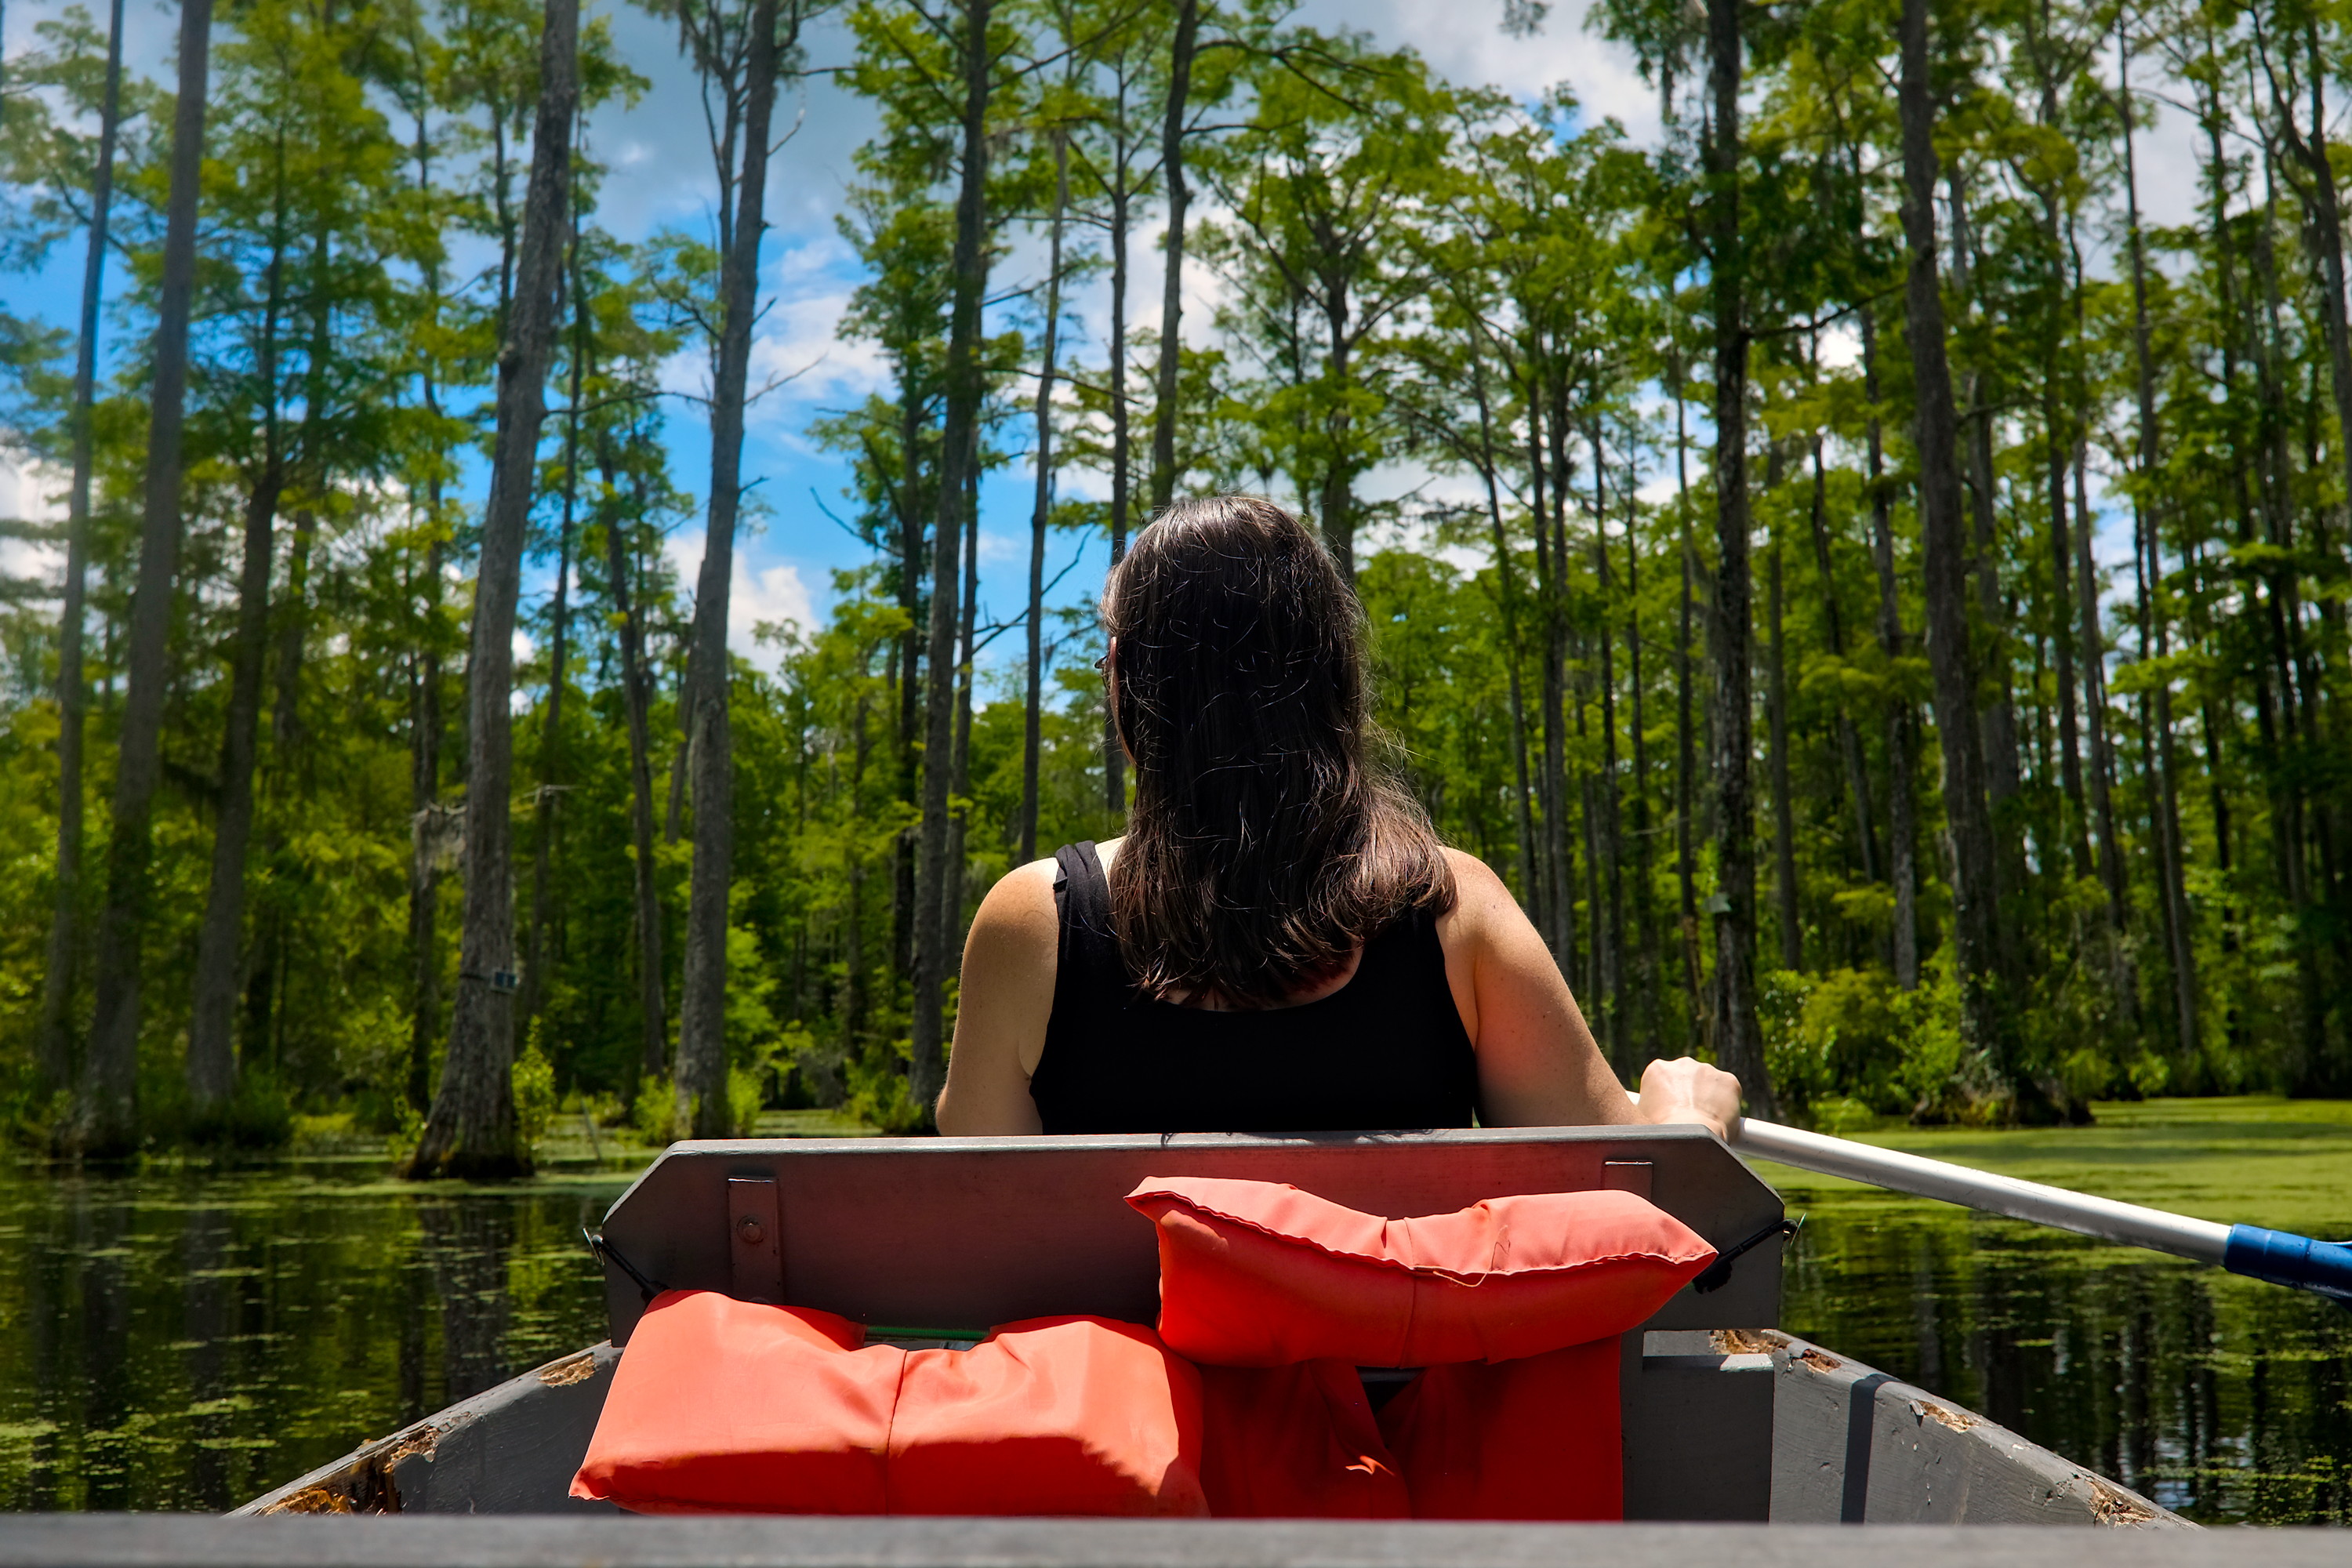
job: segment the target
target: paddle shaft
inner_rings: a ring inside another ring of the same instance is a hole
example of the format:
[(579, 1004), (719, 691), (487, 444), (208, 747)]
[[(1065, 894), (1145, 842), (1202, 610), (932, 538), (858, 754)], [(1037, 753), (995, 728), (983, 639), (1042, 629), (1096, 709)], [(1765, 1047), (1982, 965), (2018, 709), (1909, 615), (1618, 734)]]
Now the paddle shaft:
[(2312, 1290), (2352, 1308), (2352, 1247), (2246, 1225), (2227, 1226), (1990, 1173), (1745, 1117), (1735, 1125), (1730, 1144), (1740, 1152), (1800, 1168), (2185, 1258), (2278, 1285)]
[(2225, 1263), (2231, 1226), (1979, 1171), (1912, 1154), (1746, 1118), (1735, 1126), (1733, 1146), (1743, 1153), (1804, 1169), (2218, 1265)]

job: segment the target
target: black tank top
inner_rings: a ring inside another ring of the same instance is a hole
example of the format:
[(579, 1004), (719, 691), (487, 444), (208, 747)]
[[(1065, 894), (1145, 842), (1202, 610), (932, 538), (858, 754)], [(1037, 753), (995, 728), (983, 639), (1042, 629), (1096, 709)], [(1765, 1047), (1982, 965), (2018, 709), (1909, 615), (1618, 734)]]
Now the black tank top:
[(1339, 990), (1315, 1002), (1269, 1010), (1213, 1011), (1145, 999), (1133, 984), (1113, 932), (1106, 874), (1093, 841), (1057, 850), (1058, 976), (1043, 1054), (1030, 1090), (1047, 1133), (1213, 1131), (1259, 1132), (1414, 1130), (1471, 1126), (1476, 1094), (1475, 1054), (1450, 991), (1433, 915), (1412, 910), (1367, 942), (1355, 975)]

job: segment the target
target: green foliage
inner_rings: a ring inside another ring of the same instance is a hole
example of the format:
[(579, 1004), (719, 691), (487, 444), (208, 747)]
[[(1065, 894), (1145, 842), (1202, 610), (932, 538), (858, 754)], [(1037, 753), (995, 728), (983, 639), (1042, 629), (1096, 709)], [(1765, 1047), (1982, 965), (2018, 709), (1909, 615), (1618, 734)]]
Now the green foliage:
[(628, 1124), (641, 1142), (663, 1148), (681, 1136), (676, 1097), (668, 1081), (656, 1079), (640, 1083)]
[[(1558, 956), (1614, 1064), (1713, 1046), (1724, 847), (1744, 831), (1763, 867), (1753, 942), (1766, 1065), (1796, 1113), (1842, 1127), (1869, 1118), (1991, 1123), (2105, 1097), (2352, 1088), (2352, 732), (2341, 226), (2320, 215), (2344, 152), (2294, 118), (2342, 100), (2347, 24), (2309, 19), (2323, 79), (2256, 112), (2238, 87), (2294, 61), (2265, 9), (2164, 6), (2129, 18), (2137, 91), (2168, 94), (2198, 131), (2193, 200), (2175, 227), (2140, 222), (2157, 175), (2126, 163), (2113, 16), (2080, 4), (1938, 19), (1935, 199), (1971, 558), (1959, 607), (1989, 750), (2004, 1023), (1995, 1040), (1970, 1040), (1949, 937), (1944, 740), (1929, 723), (1925, 581), (1890, 35), (1884, 15), (1848, 4), (1743, 8), (1744, 117), (1736, 147), (1714, 145), (1696, 12), (1611, 0), (1599, 27), (1662, 89), (1651, 145), (1580, 106), (1564, 88), (1522, 101), (1449, 80), (1409, 49), (1291, 26), (1276, 6), (1206, 4), (1184, 110), (1194, 297), (1213, 278), (1208, 321), (1196, 306), (1175, 345), (1178, 491), (1263, 490), (1298, 505), (1354, 567), (1375, 656), (1378, 742), (1449, 841), (1506, 875)], [(530, 0), (320, 7), (270, 0), (224, 12), (215, 45), (184, 510), (188, 521), (173, 607), (141, 1092), (155, 1142), (280, 1144), (305, 1118), (412, 1137), (457, 978), (468, 586), (539, 79)], [(722, 672), (731, 699), (736, 840), (725, 970), (729, 1115), (845, 1110), (880, 1127), (926, 1119), (908, 1091), (914, 834), (926, 769), (949, 769), (961, 879), (945, 923), (959, 928), (1019, 852), (1033, 788), (1041, 845), (1111, 836), (1092, 584), (1060, 585), (1043, 607), (1039, 766), (1027, 770), (1021, 606), (975, 616), (969, 647), (932, 668), (945, 360), (967, 12), (868, 0), (847, 12), (843, 79), (876, 110), (838, 224), (864, 269), (840, 331), (879, 353), (883, 382), (804, 432), (852, 477), (821, 502), (870, 552), (832, 583), (819, 625), (755, 628), (768, 657)], [(534, 952), (515, 1095), (530, 1105), (623, 1104), (649, 1138), (676, 1130), (674, 1096), (649, 1067), (641, 1008), (649, 978), (674, 1052), (692, 812), (673, 775), (693, 611), (667, 542), (697, 511), (696, 450), (665, 417), (677, 364), (711, 345), (723, 234), (614, 234), (596, 205), (606, 176), (593, 136), (575, 150), (577, 239), (567, 257), (522, 626), (532, 649), (517, 670), (518, 946)], [(1122, 485), (1130, 534), (1144, 521), (1161, 322), (1133, 276), (1164, 212), (1175, 6), (1000, 4), (986, 40), (991, 88), (979, 241), (993, 268), (979, 462), (1023, 461), (1045, 281), (1031, 274), (1066, 152), (1067, 302), (1125, 269), (1119, 353), (1108, 321), (1068, 309), (1047, 487), (1051, 552), (1113, 527), (1110, 502), (1069, 472)], [(35, 1039), (58, 888), (56, 524), (0, 519), (0, 1101), (12, 1139), (51, 1146), (70, 1099)], [(88, 542), (86, 864), (100, 864), (121, 715), (169, 99), (157, 81), (127, 81)], [(253, 840), (236, 960), (236, 1097), (203, 1120), (180, 1107), (198, 920), (211, 878), (241, 558), (249, 531), (275, 527)], [(0, 99), (0, 265), (65, 266), (82, 237), (106, 41), (80, 7), (42, 16)], [(1745, 528), (1754, 550), (1755, 744), (1748, 826), (1726, 825), (1716, 795), (1716, 542)], [(0, 316), (0, 442), (46, 492), (62, 489), (70, 330)], [(1751, 450), (1712, 451), (1715, 284), (1746, 289)], [(593, 18), (583, 35), (585, 101), (632, 104), (646, 86)], [(951, 682), (956, 749), (929, 757), (924, 699)], [(79, 952), (90, 948), (98, 891), (67, 889)], [(721, 53), (740, 43), (751, 8), (713, 7)], [(1717, 479), (1747, 476), (1748, 514), (1722, 518)], [(69, 1035), (87, 1025), (87, 982), (67, 997)]]
[(1813, 983), (1799, 973), (1777, 969), (1761, 972), (1757, 979), (1758, 1013), (1766, 1056), (1775, 1089), (1798, 1115), (1817, 1098), (1842, 1085), (1833, 1062), (1834, 1032), (1827, 1038), (1806, 1025)]
[(526, 1149), (545, 1136), (559, 1104), (554, 1070), (535, 1036), (513, 1064), (510, 1078), (519, 1136)]

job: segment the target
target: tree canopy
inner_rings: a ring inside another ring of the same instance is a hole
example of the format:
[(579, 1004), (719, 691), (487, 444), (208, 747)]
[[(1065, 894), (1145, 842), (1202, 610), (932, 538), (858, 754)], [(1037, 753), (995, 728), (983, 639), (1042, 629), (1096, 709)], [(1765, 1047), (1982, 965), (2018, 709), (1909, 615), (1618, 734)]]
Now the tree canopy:
[[(51, 506), (0, 523), (0, 1110), (27, 1145), (96, 1158), (160, 1141), (270, 1142), (301, 1110), (424, 1142), (417, 1173), (519, 1168), (550, 1087), (657, 1134), (743, 1128), (764, 1104), (843, 1106), (887, 1128), (924, 1126), (950, 1041), (961, 931), (988, 886), (1024, 855), (1117, 832), (1128, 783), (1102, 710), (1093, 587), (1054, 575), (1079, 540), (1123, 545), (1169, 496), (1249, 489), (1297, 508), (1353, 578), (1370, 621), (1385, 743), (1441, 832), (1510, 881), (1628, 1079), (1649, 1056), (1696, 1051), (1738, 1071), (1755, 1110), (1993, 1122), (2077, 1118), (2101, 1097), (2256, 1089), (2352, 1094), (2352, 761), (2346, 611), (2352, 521), (2352, 342), (2342, 189), (2352, 21), (2302, 0), (1829, 0), (1777, 7), (1605, 0), (1591, 23), (1657, 93), (1659, 131), (1642, 141), (1559, 89), (1523, 101), (1367, 34), (1314, 30), (1269, 0), (637, 0), (676, 30), (675, 58), (622, 58), (609, 17), (562, 0), (253, 0), (218, 12), (190, 0), (173, 82), (122, 70), (119, 11), (56, 10), (0, 68), (0, 263), (24, 274), (88, 252), (78, 318), (0, 313), (0, 440)], [(806, 425), (853, 476), (839, 498), (765, 494), (743, 453), (762, 320), (793, 285), (762, 264), (772, 169), (797, 156), (779, 94), (822, 67), (876, 110), (836, 217), (864, 272), (837, 331), (879, 356), (880, 388)], [(706, 227), (616, 236), (589, 110), (631, 104), (664, 72), (698, 85), (716, 200)], [(741, 518), (857, 536), (818, 625), (756, 627), (770, 658), (730, 652), (730, 563)], [(979, 604), (981, 528), (999, 469), (1022, 473), (1026, 597), (1000, 625)], [(1462, 25), (1534, 30), (1548, 8), (1514, 4)], [(698, 580), (682, 581), (666, 541), (702, 534)]]

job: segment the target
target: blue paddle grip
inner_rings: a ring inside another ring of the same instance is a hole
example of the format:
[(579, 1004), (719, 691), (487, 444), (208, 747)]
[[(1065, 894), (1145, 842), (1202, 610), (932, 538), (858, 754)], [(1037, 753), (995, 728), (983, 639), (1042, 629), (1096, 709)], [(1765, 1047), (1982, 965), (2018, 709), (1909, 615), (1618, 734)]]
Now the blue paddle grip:
[(2223, 1266), (2232, 1272), (2280, 1285), (2315, 1291), (2352, 1308), (2352, 1245), (2325, 1242), (2294, 1234), (2235, 1224), (2229, 1234), (2222, 1258)]

